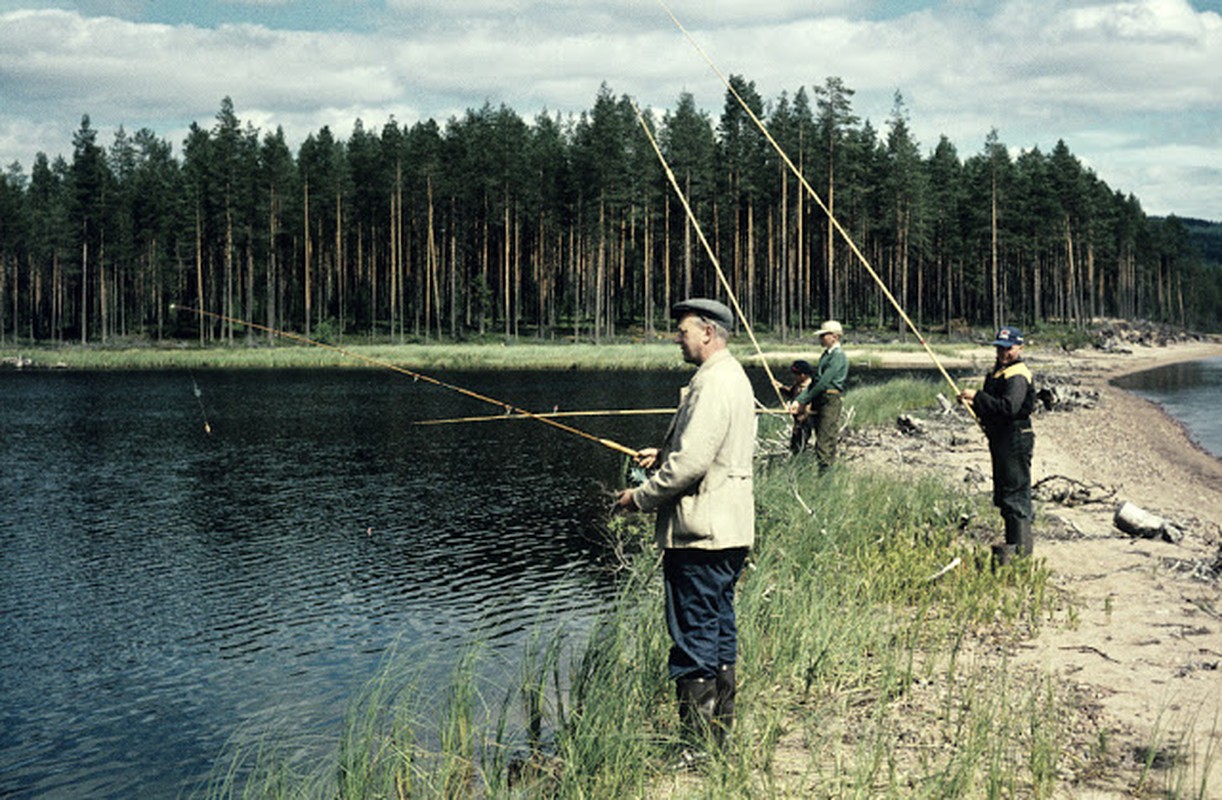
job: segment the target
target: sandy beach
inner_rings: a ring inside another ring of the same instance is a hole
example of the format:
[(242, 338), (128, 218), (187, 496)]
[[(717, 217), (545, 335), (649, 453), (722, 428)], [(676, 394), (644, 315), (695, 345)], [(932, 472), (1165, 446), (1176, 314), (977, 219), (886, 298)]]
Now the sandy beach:
[[(1080, 699), (1075, 746), (1096, 751), (1103, 737), (1109, 742), (1105, 766), (1067, 779), (1062, 796), (1100, 798), (1139, 796), (1150, 784), (1149, 771), (1182, 768), (1189, 790), (1209, 771), (1209, 796), (1222, 798), (1222, 585), (1217, 574), (1222, 554), (1222, 462), (1193, 445), (1183, 428), (1156, 405), (1109, 384), (1112, 378), (1170, 363), (1222, 356), (1222, 343), (1193, 342), (1157, 347), (1134, 347), (1130, 353), (1027, 354), (1037, 378), (1044, 373), (1078, 381), (1079, 389), (1099, 393), (1095, 407), (1040, 413), (1034, 420), (1036, 436), (1032, 483), (1057, 475), (1090, 486), (1104, 500), (1079, 504), (1044, 500), (1037, 511), (1035, 555), (1053, 572), (1053, 583), (1073, 609), (1072, 624), (1048, 623), (1006, 655), (1014, 668), (1053, 675), (1066, 694)], [(989, 462), (983, 436), (940, 451), (933, 460), (952, 480), (973, 483), (973, 491), (988, 492)], [(1125, 500), (1176, 524), (1184, 533), (1179, 542), (1131, 537), (1113, 525), (1114, 511)], [(1000, 528), (1000, 518), (980, 521), (985, 526)]]

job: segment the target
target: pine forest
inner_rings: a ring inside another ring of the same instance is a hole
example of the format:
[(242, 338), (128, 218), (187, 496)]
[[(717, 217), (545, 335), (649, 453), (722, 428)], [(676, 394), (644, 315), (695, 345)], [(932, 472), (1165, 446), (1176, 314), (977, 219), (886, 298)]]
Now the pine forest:
[[(505, 106), (468, 110), (461, 118), (403, 126), (392, 118), (375, 131), (356, 119), (346, 141), (326, 127), (308, 135), (294, 155), (282, 130), (262, 131), (242, 122), (228, 97), (208, 128), (194, 123), (178, 149), (151, 130), (119, 131), (105, 144), (84, 115), (68, 157), (38, 154), (28, 173), (16, 162), (0, 178), (0, 342), (99, 343), (176, 338), (221, 344), (261, 336), (235, 319), (324, 340), (414, 341), (485, 336), (604, 339), (666, 333), (670, 304), (687, 295), (724, 297), (710, 249), (752, 326), (783, 338), (799, 336), (829, 316), (859, 328), (902, 329), (883, 283), (922, 330), (953, 330), (1004, 323), (1085, 325), (1092, 317), (1142, 318), (1201, 330), (1218, 327), (1222, 273), (1193, 249), (1183, 220), (1146, 216), (1137, 197), (1113, 190), (1058, 141), (1050, 150), (1009, 148), (994, 128), (976, 152), (963, 158), (945, 136), (927, 151), (914, 139), (901, 93), (881, 130), (854, 114), (851, 89), (838, 78), (766, 102), (750, 81), (734, 76), (719, 117), (702, 110), (685, 93), (670, 110), (642, 115), (691, 209), (692, 222), (630, 100), (601, 87), (590, 110), (568, 117), (542, 112), (529, 122)], [(814, 190), (807, 191), (742, 106), (749, 106)], [(173, 312), (174, 304), (209, 310), (230, 320)]]

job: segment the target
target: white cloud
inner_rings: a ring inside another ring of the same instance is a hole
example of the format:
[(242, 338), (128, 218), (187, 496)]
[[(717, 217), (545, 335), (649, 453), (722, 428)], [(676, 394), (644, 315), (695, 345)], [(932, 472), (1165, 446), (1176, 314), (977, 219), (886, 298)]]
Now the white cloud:
[[(372, 128), (392, 116), (409, 124), (424, 116), (443, 120), (486, 102), (507, 105), (529, 119), (541, 110), (568, 113), (589, 109), (602, 82), (655, 108), (669, 108), (684, 90), (715, 117), (721, 113), (725, 87), (656, 4), (613, 0), (580, 3), (487, 0), (441, 3), (431, 0), (390, 0), (391, 12), (367, 32), (293, 31), (246, 23), (207, 27), (144, 23), (59, 10), (19, 11), (0, 16), (0, 160), (30, 162), (35, 151), (67, 152), (82, 114), (89, 113), (98, 129), (149, 127), (177, 144), (190, 121), (209, 126), (223, 96), (233, 97), (239, 117), (267, 131), (280, 124), (294, 141), (325, 124), (345, 136), (358, 115)], [(902, 17), (885, 15), (896, 3), (818, 5), (792, 0), (718, 3), (674, 0), (669, 4), (721, 72), (747, 76), (767, 100), (838, 75), (854, 90), (854, 112), (883, 128), (896, 90), (903, 92), (913, 132), (927, 151), (946, 133), (965, 156), (979, 151), (991, 127), (1013, 146), (1050, 148), (1061, 137), (1112, 186), (1146, 197), (1170, 153), (1155, 144), (1182, 143), (1189, 158), (1208, 155), (1222, 147), (1222, 17), (1194, 11), (1184, 0), (1009, 0), (997, 5), (976, 0), (910, 0)], [(1214, 188), (1212, 204), (1194, 207), (1193, 214), (1222, 216), (1222, 188)]]

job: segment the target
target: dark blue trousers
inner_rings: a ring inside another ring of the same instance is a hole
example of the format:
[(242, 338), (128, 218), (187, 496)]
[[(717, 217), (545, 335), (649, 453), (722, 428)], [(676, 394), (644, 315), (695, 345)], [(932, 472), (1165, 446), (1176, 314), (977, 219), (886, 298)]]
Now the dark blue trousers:
[(993, 471), (993, 504), (1000, 509), (1003, 519), (1033, 520), (1031, 477), (1031, 466), (1033, 454), (1034, 434), (1028, 421), (989, 434), (988, 439)]
[(748, 550), (744, 548), (709, 550), (672, 548), (665, 550), (663, 558), (666, 621), (673, 643), (669, 658), (669, 675), (672, 680), (687, 677), (716, 678), (719, 666), (735, 664), (737, 656), (737, 632), (733, 602), (735, 584), (742, 571)]

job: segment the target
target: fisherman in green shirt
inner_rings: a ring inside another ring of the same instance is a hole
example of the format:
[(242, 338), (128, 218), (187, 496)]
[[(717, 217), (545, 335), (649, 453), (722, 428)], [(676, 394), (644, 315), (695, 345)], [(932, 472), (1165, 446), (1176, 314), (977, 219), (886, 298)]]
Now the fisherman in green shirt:
[(842, 397), (848, 373), (848, 359), (840, 345), (843, 332), (841, 324), (834, 320), (827, 320), (816, 333), (824, 350), (816, 366), (812, 382), (795, 400), (797, 421), (808, 426), (813, 432), (815, 440), (815, 453), (821, 475), (829, 469), (834, 461), (842, 404)]

